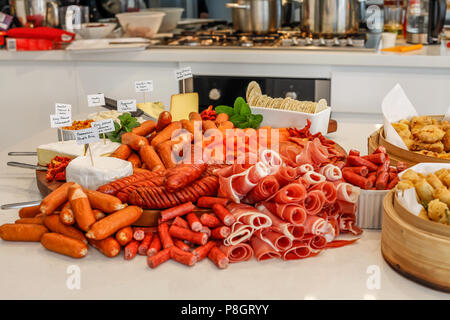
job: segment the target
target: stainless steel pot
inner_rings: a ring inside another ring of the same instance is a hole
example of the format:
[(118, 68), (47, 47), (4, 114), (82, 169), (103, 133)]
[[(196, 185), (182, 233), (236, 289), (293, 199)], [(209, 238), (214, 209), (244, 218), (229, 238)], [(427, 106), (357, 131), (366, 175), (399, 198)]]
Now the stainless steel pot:
[(227, 3), (225, 7), (233, 9), (232, 17), (233, 21), (233, 28), (238, 31), (251, 33), (264, 34), (270, 32), (275, 32), (281, 25), (281, 12), (282, 8), (281, 4), (281, 0), (235, 0), (235, 3)]
[(313, 34), (328, 35), (344, 35), (358, 32), (359, 18), (358, 8), (360, 0), (301, 0), (302, 4), (302, 9), (301, 26), (302, 30)]

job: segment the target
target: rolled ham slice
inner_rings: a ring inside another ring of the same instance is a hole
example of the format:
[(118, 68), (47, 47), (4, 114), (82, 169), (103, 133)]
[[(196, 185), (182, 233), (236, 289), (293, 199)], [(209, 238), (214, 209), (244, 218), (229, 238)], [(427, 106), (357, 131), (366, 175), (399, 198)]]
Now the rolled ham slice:
[(302, 177), (302, 181), (306, 181), (309, 187), (325, 182), (326, 180), (325, 176), (322, 175), (322, 174), (312, 171), (307, 171)]
[(222, 245), (219, 247), (223, 253), (228, 257), (230, 263), (235, 263), (250, 260), (253, 256), (253, 251), (252, 247), (248, 244), (244, 243), (238, 243), (240, 244), (229, 246)]
[(250, 239), (254, 232), (254, 230), (251, 226), (243, 224), (244, 223), (235, 223), (231, 228), (231, 233), (228, 237), (223, 240), (223, 242), (226, 246), (230, 246), (237, 245)]
[(288, 226), (288, 230), (291, 235), (292, 235), (294, 241), (295, 240), (302, 240), (304, 236), (305, 232), (305, 227), (301, 225), (295, 225), (291, 224)]
[(336, 188), (334, 184), (328, 181), (326, 181), (321, 183), (314, 186), (311, 190), (316, 190), (321, 191), (324, 197), (326, 203), (329, 204), (335, 203), (337, 199), (337, 192)]
[(301, 203), (304, 199), (306, 196), (307, 191), (304, 185), (302, 184), (296, 183), (292, 183), (282, 188), (276, 193), (274, 195), (270, 200), (279, 203)]
[(315, 215), (319, 213), (322, 209), (325, 203), (325, 197), (324, 193), (320, 190), (315, 190), (308, 192), (308, 193), (304, 201), (304, 207), (308, 215)]
[(292, 240), (283, 234), (270, 230), (267, 229), (263, 230), (259, 229), (256, 233), (255, 231), (255, 236), (264, 241), (271, 246), (274, 250), (279, 251), (284, 251), (288, 249), (292, 246)]
[(299, 229), (295, 229), (291, 228), (295, 225), (281, 219), (276, 215), (272, 214), (269, 209), (268, 210), (264, 204), (265, 203), (261, 203), (257, 205), (257, 209), (264, 213), (270, 218), (272, 222), (271, 229), (279, 233), (283, 234), (293, 241), (296, 236), (304, 236), (300, 234), (302, 230), (298, 230), (303, 228), (303, 234), (304, 232), (304, 227), (299, 225)]
[(319, 174), (320, 172), (324, 177), (325, 175), (326, 180), (330, 181), (334, 181), (341, 180), (342, 178), (342, 172), (340, 168), (332, 164), (327, 164), (319, 170)]
[(305, 233), (307, 234), (320, 235), (324, 236), (327, 241), (328, 242), (329, 242), (333, 241), (335, 237), (335, 233), (334, 228), (329, 222), (322, 218), (315, 216), (311, 216), (309, 215), (306, 220), (305, 223)]
[(260, 152), (260, 162), (261, 162), (269, 168), (270, 168), (270, 174), (276, 174), (283, 163), (283, 162), (279, 154), (276, 152), (272, 150), (268, 149), (265, 149)]
[(226, 168), (218, 171), (219, 179), (219, 189), (218, 193), (219, 197), (228, 198), (237, 203), (240, 203), (240, 200), (246, 196), (248, 192), (250, 192), (262, 178), (270, 174), (270, 168), (261, 162), (259, 162), (242, 172), (234, 174), (232, 173), (239, 168), (243, 168), (242, 165), (233, 165), (231, 169)]
[(296, 157), (296, 161), (297, 165), (307, 164), (311, 164), (317, 167), (325, 163), (329, 162), (329, 153), (326, 147), (322, 145), (319, 139), (316, 138), (312, 141), (308, 141), (305, 146), (301, 153)]
[(244, 204), (231, 203), (226, 207), (235, 218), (237, 223), (242, 223), (251, 227), (256, 230), (258, 229), (270, 227), (272, 224), (272, 222), (268, 216), (252, 206)]
[(296, 167), (297, 165), (295, 160), (297, 155), (300, 154), (303, 148), (294, 142), (290, 141), (281, 141), (279, 144), (279, 152), (280, 156), (285, 164), (292, 167)]
[(264, 206), (272, 213), (276, 215), (282, 219), (291, 223), (295, 225), (300, 225), (304, 224), (305, 220), (306, 220), (307, 212), (304, 207), (299, 204), (294, 203), (282, 204), (274, 202), (264, 202)]
[(294, 260), (303, 259), (309, 257), (311, 253), (310, 247), (302, 241), (293, 241), (292, 247), (284, 252), (282, 254), (282, 259), (285, 260)]
[(288, 166), (284, 166), (286, 167), (281, 167), (278, 171), (274, 176), (278, 182), (280, 186), (281, 187), (282, 187), (294, 181), (298, 176), (297, 170), (295, 168)]
[(345, 182), (343, 183), (338, 184), (337, 189), (337, 199), (340, 200), (352, 203), (356, 203), (360, 194), (361, 190), (361, 189), (350, 184)]
[(358, 235), (362, 234), (363, 230), (357, 226), (356, 225), (356, 217), (353, 213), (353, 215), (349, 214), (343, 214), (339, 219), (339, 223), (340, 231), (345, 232), (349, 232), (353, 234), (354, 235)]
[(255, 187), (254, 187), (243, 201), (243, 202), (247, 203), (252, 204), (265, 200), (276, 193), (279, 189), (280, 186), (278, 181), (274, 175), (270, 175), (261, 179)]
[(275, 258), (280, 258), (281, 254), (272, 248), (269, 244), (262, 240), (261, 240), (257, 237), (253, 236), (250, 240), (250, 243), (254, 251), (255, 258), (259, 261)]
[(311, 164), (307, 163), (302, 165), (301, 165), (297, 167), (297, 172), (301, 175), (302, 175), (308, 172), (313, 171), (314, 171), (314, 167)]

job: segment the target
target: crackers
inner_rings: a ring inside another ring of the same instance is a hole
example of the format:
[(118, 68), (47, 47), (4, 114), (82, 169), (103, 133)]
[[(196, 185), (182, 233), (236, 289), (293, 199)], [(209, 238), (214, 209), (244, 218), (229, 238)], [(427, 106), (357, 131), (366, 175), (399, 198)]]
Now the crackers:
[(285, 98), (273, 98), (263, 94), (259, 85), (256, 81), (251, 81), (247, 87), (246, 96), (247, 102), (250, 106), (284, 110), (294, 111), (312, 114), (320, 112), (328, 108), (326, 99), (321, 99), (317, 102), (307, 101), (303, 101), (295, 100), (289, 97)]

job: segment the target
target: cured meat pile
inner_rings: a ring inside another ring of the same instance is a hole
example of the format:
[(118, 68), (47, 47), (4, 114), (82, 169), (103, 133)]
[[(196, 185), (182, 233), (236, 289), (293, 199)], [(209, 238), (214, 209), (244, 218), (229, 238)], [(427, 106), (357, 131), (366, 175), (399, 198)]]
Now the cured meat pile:
[[(343, 181), (341, 169), (330, 161), (330, 153), (323, 144), (316, 138), (305, 143), (303, 148), (294, 159), (287, 149), (281, 150), (284, 154), (279, 155), (272, 151), (266, 151), (259, 162), (252, 166), (235, 165), (218, 171), (220, 187), (218, 195), (234, 201), (226, 207), (234, 217), (235, 222), (231, 227), (231, 234), (223, 241), (230, 256), (241, 256), (244, 261), (250, 255), (243, 253), (252, 250), (258, 261), (273, 258), (281, 258), (285, 260), (300, 259), (316, 255), (324, 249), (349, 244), (355, 241), (334, 240), (342, 233), (349, 232), (355, 235), (361, 234), (362, 230), (355, 225), (356, 220), (355, 213), (360, 189)], [(280, 160), (284, 158), (292, 159), (293, 166), (288, 166)]]

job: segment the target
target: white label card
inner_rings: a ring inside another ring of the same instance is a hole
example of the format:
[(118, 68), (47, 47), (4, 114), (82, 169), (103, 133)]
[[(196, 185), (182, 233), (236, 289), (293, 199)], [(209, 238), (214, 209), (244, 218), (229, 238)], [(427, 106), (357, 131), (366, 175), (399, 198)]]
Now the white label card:
[(192, 71), (191, 67), (184, 67), (186, 68), (179, 69), (175, 71), (175, 75), (177, 81), (187, 79), (193, 77)]
[(151, 80), (145, 80), (143, 81), (136, 81), (135, 84), (135, 88), (136, 92), (152, 92), (153, 90), (153, 81)]
[(115, 131), (114, 120), (112, 119), (105, 119), (107, 120), (102, 120), (94, 122), (91, 123), (91, 126), (97, 128), (99, 133), (101, 134), (103, 133), (107, 133)]
[(57, 115), (70, 116), (71, 114), (71, 105), (69, 104), (56, 103), (55, 106), (55, 114)]
[(93, 94), (87, 96), (88, 104), (89, 107), (95, 107), (104, 106), (105, 104), (105, 99), (104, 94)]
[(91, 128), (82, 129), (74, 131), (76, 139), (77, 144), (84, 144), (93, 143), (99, 141), (99, 132), (97, 128), (95, 127), (89, 127)]
[(72, 123), (71, 115), (52, 115), (51, 113), (50, 118), (51, 129), (52, 128), (57, 128), (61, 127), (70, 126)]
[(136, 101), (135, 99), (131, 99), (129, 100), (118, 100), (117, 103), (117, 111), (122, 112), (132, 112), (137, 111)]

